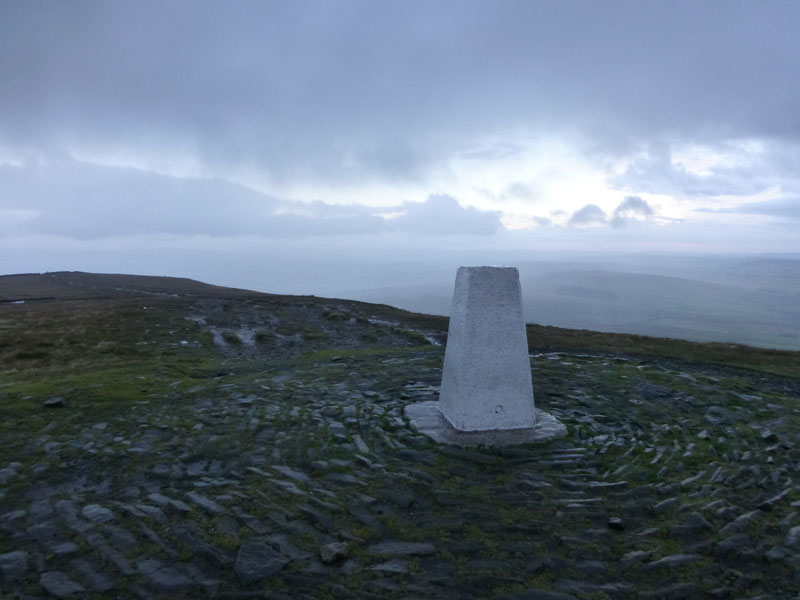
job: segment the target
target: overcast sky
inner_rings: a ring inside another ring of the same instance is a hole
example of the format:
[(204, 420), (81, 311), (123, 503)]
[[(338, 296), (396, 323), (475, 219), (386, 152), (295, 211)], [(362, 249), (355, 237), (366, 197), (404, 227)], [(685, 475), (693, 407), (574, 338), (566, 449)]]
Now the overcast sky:
[[(466, 1), (207, 1), (51, 2), (0, 0), (0, 273), (93, 267), (101, 256), (119, 258), (105, 268), (146, 272), (153, 249), (235, 253), (235, 249), (364, 248), (373, 253), (408, 248), (639, 250), (715, 252), (800, 252), (800, 1)], [(203, 273), (201, 264), (186, 257), (169, 274)]]

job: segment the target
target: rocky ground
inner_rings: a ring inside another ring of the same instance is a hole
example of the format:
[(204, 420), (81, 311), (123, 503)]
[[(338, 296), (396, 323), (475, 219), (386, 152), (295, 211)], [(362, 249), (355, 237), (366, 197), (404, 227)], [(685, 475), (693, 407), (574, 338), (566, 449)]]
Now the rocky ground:
[[(553, 600), (621, 598), (800, 598), (800, 380), (705, 364), (614, 356), (544, 353), (531, 356), (536, 403), (568, 425), (568, 437), (546, 444), (493, 449), (463, 449), (439, 445), (410, 429), (403, 410), (409, 403), (436, 399), (443, 355), (442, 347), (357, 348), (296, 353), (277, 338), (267, 358), (232, 357), (245, 350), (219, 337), (216, 364), (144, 374), (125, 371), (125, 402), (102, 402), (105, 391), (120, 385), (106, 373), (70, 378), (63, 395), (44, 393), (31, 382), (0, 386), (0, 401), (23, 409), (4, 413), (0, 474), (0, 597), (155, 598), (184, 597), (354, 598), (489, 598)], [(170, 342), (192, 354), (195, 341), (216, 327), (231, 329), (233, 324), (215, 323), (206, 306), (194, 302), (184, 316), (189, 329)], [(410, 339), (394, 325), (334, 317), (337, 327), (379, 327), (402, 347)]]

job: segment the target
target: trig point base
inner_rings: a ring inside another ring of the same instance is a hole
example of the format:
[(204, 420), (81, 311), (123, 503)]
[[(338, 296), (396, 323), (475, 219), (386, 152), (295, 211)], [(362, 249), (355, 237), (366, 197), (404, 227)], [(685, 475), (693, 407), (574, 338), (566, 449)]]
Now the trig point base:
[(512, 267), (460, 267), (457, 272), (439, 402), (427, 402), (408, 405), (406, 413), (415, 428), (441, 442), (462, 445), (501, 445), (545, 440), (565, 434), (567, 429), (551, 415), (535, 409), (526, 334), (522, 313), (521, 293), (518, 270)]

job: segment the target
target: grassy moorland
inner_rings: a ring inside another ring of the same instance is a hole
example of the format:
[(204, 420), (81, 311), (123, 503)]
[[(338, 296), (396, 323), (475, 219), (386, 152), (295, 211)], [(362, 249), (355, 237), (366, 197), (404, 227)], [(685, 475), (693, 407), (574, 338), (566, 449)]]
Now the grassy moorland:
[(795, 597), (800, 585), (800, 488), (800, 353), (528, 326), (536, 403), (567, 425), (568, 437), (542, 445), (465, 449), (437, 445), (408, 426), (404, 406), (437, 397), (443, 353), (447, 319), (346, 300), (272, 295), (217, 287), (183, 279), (74, 273), (0, 277), (0, 595), (78, 597), (462, 598), (555, 599)]

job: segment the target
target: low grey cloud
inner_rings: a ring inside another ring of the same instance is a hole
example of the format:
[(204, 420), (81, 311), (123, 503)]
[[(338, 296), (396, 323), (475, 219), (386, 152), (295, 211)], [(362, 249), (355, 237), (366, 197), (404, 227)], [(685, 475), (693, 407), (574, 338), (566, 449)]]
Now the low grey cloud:
[(588, 204), (573, 213), (568, 222), (568, 225), (572, 227), (583, 227), (606, 224), (606, 214), (599, 206), (592, 204)]
[(490, 235), (502, 229), (499, 211), (490, 211), (480, 210), (474, 207), (462, 207), (454, 197), (444, 194), (429, 195), (425, 203), (415, 203), (407, 202), (402, 205), (405, 214), (389, 221), (389, 227), (409, 232), (436, 235)]
[[(674, 162), (670, 145), (665, 142), (655, 142), (648, 145), (648, 149), (645, 155), (638, 158), (621, 174), (609, 178), (609, 184), (618, 189), (634, 191), (641, 193), (666, 194), (682, 197), (706, 197), (722, 195), (749, 195), (761, 192), (778, 182), (797, 177), (794, 170), (782, 169), (772, 160), (772, 156), (748, 155), (748, 164), (734, 167), (725, 167), (717, 166), (709, 168), (707, 173), (701, 174), (691, 172)], [(790, 152), (791, 148), (785, 148), (786, 152)], [(724, 147), (717, 150), (725, 151)]]
[(764, 201), (744, 203), (733, 207), (721, 209), (705, 208), (697, 209), (698, 212), (736, 214), (744, 214), (765, 215), (782, 218), (796, 219), (800, 219), (800, 197), (788, 197)]
[[(62, 147), (189, 154), (210, 172), (249, 168), (262, 170), (271, 181), (311, 180), (332, 185), (351, 182), (422, 180), (454, 155), (498, 161), (518, 151), (516, 144), (503, 142), (475, 149), (475, 140), (495, 140), (499, 132), (525, 131), (537, 136), (565, 130), (580, 132), (598, 154), (625, 153), (653, 140), (686, 139), (703, 142), (749, 137), (783, 141), (800, 139), (797, 107), (800, 103), (800, 51), (797, 33), (800, 15), (796, 2), (631, 2), (616, 0), (600, 3), (451, 0), (395, 2), (345, 0), (336, 3), (287, 0), (226, 3), (203, 0), (108, 2), (79, 0), (67, 3), (30, 0), (2, 3), (0, 21), (0, 146), (35, 154)], [(627, 174), (628, 184), (657, 174), (663, 164), (641, 165)], [(707, 182), (678, 182), (711, 194)]]
[(628, 224), (632, 221), (638, 221), (645, 220), (654, 215), (654, 211), (648, 202), (637, 196), (627, 196), (615, 209), (610, 223), (614, 227), (622, 227)]
[(648, 202), (637, 196), (627, 196), (615, 209), (610, 217), (599, 207), (593, 204), (588, 204), (573, 213), (568, 222), (569, 226), (578, 228), (610, 225), (614, 228), (619, 228), (634, 223), (647, 221), (655, 216), (655, 212)]
[(528, 183), (518, 181), (512, 183), (507, 187), (505, 196), (515, 199), (520, 200), (536, 201), (536, 190), (534, 186)]
[[(95, 165), (79, 161), (64, 160), (50, 164), (34, 163), (22, 166), (0, 165), (0, 215), (13, 221), (4, 234), (45, 233), (84, 239), (153, 234), (232, 236), (252, 235), (273, 237), (368, 234), (393, 231), (429, 235), (490, 235), (503, 228), (498, 212), (465, 207), (449, 195), (431, 195), (423, 203), (407, 202), (393, 207), (377, 209), (359, 205), (335, 205), (322, 202), (298, 203), (272, 197), (246, 187), (221, 180), (174, 177), (137, 170)], [(378, 213), (395, 213), (395, 218), (387, 219)]]
[(267, 215), (274, 214), (279, 204), (278, 200), (245, 187), (218, 180), (182, 179), (131, 169), (98, 166), (80, 162), (66, 160), (53, 164), (30, 164), (23, 166), (0, 165), (0, 209), (15, 210), (24, 209), (32, 215), (23, 225), (29, 231), (87, 239), (119, 235), (133, 235), (149, 233), (228, 235), (258, 233), (260, 224)]

